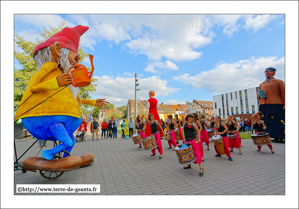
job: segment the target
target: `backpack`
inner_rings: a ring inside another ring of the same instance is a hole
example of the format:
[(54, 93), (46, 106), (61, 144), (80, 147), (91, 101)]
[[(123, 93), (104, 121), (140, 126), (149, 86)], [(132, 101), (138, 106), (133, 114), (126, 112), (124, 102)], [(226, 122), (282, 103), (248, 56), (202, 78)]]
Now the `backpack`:
[(98, 123), (95, 121), (93, 121), (93, 129), (97, 129), (98, 127)]

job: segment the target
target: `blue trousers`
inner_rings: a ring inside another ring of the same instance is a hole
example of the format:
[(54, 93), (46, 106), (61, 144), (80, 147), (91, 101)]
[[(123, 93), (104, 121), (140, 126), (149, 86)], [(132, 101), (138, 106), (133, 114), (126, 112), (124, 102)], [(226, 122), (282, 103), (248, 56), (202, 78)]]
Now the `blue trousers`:
[[(78, 128), (82, 121), (82, 115), (80, 119), (70, 116), (64, 116), (58, 115), (56, 116), (48, 116), (30, 117), (22, 119), (22, 123), (31, 134), (35, 137), (39, 139), (46, 140), (50, 140), (52, 141), (57, 140), (61, 142), (60, 144), (50, 150), (43, 150), (41, 154), (45, 159), (50, 160), (54, 157), (54, 155), (65, 150), (70, 153), (76, 141), (73, 134)], [(65, 153), (63, 157), (69, 156)]]
[(113, 138), (117, 138), (117, 129), (113, 129)]

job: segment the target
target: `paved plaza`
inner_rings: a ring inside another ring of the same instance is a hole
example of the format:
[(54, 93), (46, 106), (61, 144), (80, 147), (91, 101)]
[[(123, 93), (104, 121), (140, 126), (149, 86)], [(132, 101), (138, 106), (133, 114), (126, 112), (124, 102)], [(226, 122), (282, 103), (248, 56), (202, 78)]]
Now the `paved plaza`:
[[(70, 154), (80, 156), (86, 153), (93, 153), (95, 158), (93, 164), (87, 167), (76, 170), (66, 172), (59, 178), (55, 180), (49, 180), (45, 179), (37, 172), (30, 172), (14, 171), (14, 184), (101, 184), (101, 195), (202, 195), (285, 195), (285, 144), (277, 143), (272, 144), (276, 154), (271, 154), (270, 150), (267, 146), (263, 146), (261, 152), (257, 152), (251, 139), (242, 139), (242, 148), (243, 155), (239, 155), (237, 148), (231, 154), (234, 161), (230, 162), (225, 155), (220, 158), (214, 157), (215, 153), (212, 142), (210, 145), (210, 151), (206, 151), (206, 146), (204, 143), (204, 154), (205, 160), (203, 163), (204, 173), (204, 177), (199, 177), (199, 166), (193, 164), (191, 169), (184, 170), (182, 165), (179, 164), (175, 151), (168, 149), (168, 142), (162, 139), (163, 151), (163, 157), (160, 161), (158, 151), (156, 156), (151, 157), (151, 152), (143, 149), (138, 149), (138, 145), (134, 145), (132, 139), (126, 140), (122, 138), (108, 139), (101, 139), (98, 141), (91, 141), (91, 136), (88, 134), (88, 140), (83, 142), (77, 142)], [(16, 142), (18, 156), (24, 152), (36, 139), (18, 139)], [(28, 157), (36, 156), (40, 149), (37, 142), (24, 157), (20, 161), (24, 160)], [(53, 142), (47, 142), (47, 146), (43, 149), (49, 149), (53, 147)]]

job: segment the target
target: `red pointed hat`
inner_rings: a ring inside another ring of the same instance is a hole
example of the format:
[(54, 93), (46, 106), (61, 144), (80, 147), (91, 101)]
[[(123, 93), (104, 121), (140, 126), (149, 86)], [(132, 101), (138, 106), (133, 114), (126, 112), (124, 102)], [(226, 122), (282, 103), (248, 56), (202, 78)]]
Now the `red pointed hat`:
[(62, 30), (54, 35), (44, 42), (36, 46), (33, 52), (33, 56), (39, 50), (47, 47), (50, 46), (56, 42), (59, 42), (62, 48), (66, 48), (72, 50), (77, 53), (78, 51), (80, 37), (90, 28), (87, 26), (78, 25), (77, 27), (71, 28), (67, 27)]

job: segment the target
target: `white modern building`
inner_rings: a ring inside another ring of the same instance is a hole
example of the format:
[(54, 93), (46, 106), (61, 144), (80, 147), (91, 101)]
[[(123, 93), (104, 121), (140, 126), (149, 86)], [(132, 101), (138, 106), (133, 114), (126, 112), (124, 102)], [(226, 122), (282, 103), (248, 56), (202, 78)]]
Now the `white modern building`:
[(256, 113), (258, 110), (259, 101), (257, 98), (257, 93), (258, 87), (254, 87), (254, 88), (245, 89), (222, 94), (214, 96), (213, 95), (213, 100), (214, 114), (226, 119), (228, 115), (233, 115), (239, 117), (236, 115), (241, 115), (252, 114)]

